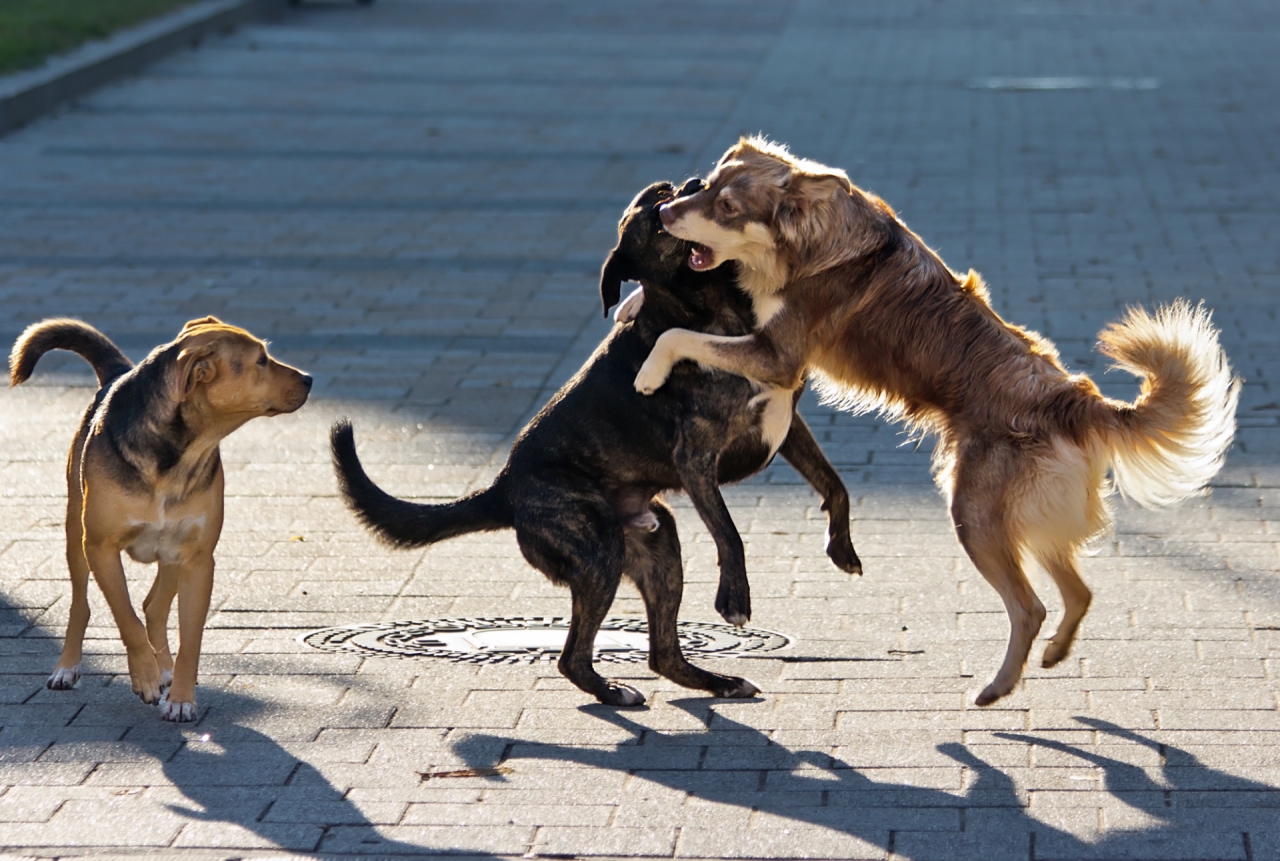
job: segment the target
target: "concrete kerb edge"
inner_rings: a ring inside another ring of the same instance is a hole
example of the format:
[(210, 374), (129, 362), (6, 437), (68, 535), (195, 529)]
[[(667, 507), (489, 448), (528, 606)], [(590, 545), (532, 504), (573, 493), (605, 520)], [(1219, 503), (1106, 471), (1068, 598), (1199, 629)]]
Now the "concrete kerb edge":
[(147, 65), (185, 47), (195, 45), (207, 36), (250, 21), (260, 20), (283, 12), (288, 0), (202, 0), (164, 16), (116, 33), (104, 40), (90, 42), (64, 56), (51, 59), (41, 68), (0, 77), (0, 137), (15, 130), (64, 103), (124, 76), (135, 73)]

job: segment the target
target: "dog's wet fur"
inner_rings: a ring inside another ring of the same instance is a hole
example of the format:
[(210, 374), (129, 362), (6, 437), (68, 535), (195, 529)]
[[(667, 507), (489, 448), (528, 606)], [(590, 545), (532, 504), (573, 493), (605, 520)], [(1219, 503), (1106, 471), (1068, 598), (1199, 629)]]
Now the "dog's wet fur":
[[(828, 555), (842, 571), (861, 572), (849, 533), (849, 499), (846, 489), (794, 407), (793, 390), (764, 389), (734, 376), (682, 364), (659, 396), (648, 399), (635, 392), (630, 384), (661, 332), (676, 326), (728, 335), (748, 334), (756, 323), (750, 299), (737, 288), (732, 266), (698, 274), (684, 265), (693, 246), (662, 231), (657, 207), (678, 194), (670, 183), (656, 183), (640, 193), (626, 210), (619, 225), (619, 240), (602, 269), (600, 288), (605, 310), (619, 302), (622, 281), (640, 281), (645, 301), (634, 321), (616, 327), (585, 365), (550, 401), (520, 434), (500, 475), (490, 488), (444, 505), (415, 504), (389, 496), (368, 478), (358, 458), (351, 424), (338, 422), (330, 435), (342, 495), (364, 524), (384, 541), (398, 547), (422, 546), (473, 531), (515, 528), (520, 549), (529, 563), (572, 593), (572, 618), (558, 669), (579, 688), (609, 705), (639, 705), (645, 698), (633, 688), (601, 677), (593, 666), (594, 641), (624, 573), (639, 586), (648, 614), (651, 670), (677, 683), (722, 697), (753, 697), (759, 690), (746, 679), (708, 672), (685, 660), (675, 630), (683, 586), (681, 550), (674, 517), (660, 494), (684, 489), (711, 533), (717, 546), (721, 576), (715, 607), (728, 619), (741, 625), (751, 616), (743, 545), (719, 490), (719, 484), (741, 480), (765, 467), (777, 449), (822, 496), (829, 519)], [(693, 193), (701, 185), (693, 181), (678, 193)], [(784, 423), (776, 421), (780, 402)]]
[[(223, 471), (218, 443), (251, 418), (295, 411), (308, 399), (312, 378), (269, 357), (265, 343), (245, 331), (208, 317), (188, 322), (175, 341), (155, 349), (137, 367), (105, 336), (80, 320), (54, 319), (32, 325), (17, 339), (10, 358), (10, 385), (25, 383), (46, 351), (65, 350), (79, 354), (93, 367), (100, 387), (75, 436), (68, 459), (67, 558), (72, 588), (70, 619), (61, 657), (46, 686), (57, 691), (73, 688), (80, 677), (83, 642), (90, 614), (87, 589), (90, 573), (102, 590), (124, 642), (133, 691), (147, 704), (159, 703), (165, 720), (190, 721), (196, 718), (195, 694), (202, 635), (213, 583), (214, 552), (223, 520)], [(122, 550), (138, 562), (159, 564), (155, 581), (143, 603), (145, 625), (132, 608), (120, 555)], [(167, 622), (175, 595), (179, 602), (180, 648), (175, 660), (168, 647)]]
[(663, 205), (661, 216), (668, 231), (696, 243), (687, 262), (702, 271), (737, 260), (740, 284), (756, 301), (758, 332), (742, 338), (678, 330), (663, 333), (634, 383), (639, 391), (658, 391), (669, 370), (684, 358), (780, 387), (796, 386), (811, 371), (829, 400), (856, 411), (880, 411), (936, 436), (935, 466), (938, 483), (948, 496), (957, 537), (976, 567), (1001, 596), (1011, 621), (1011, 634), (1004, 664), (976, 702), (989, 705), (1014, 689), (1046, 613), (1024, 574), (1024, 557), (1034, 559), (1049, 572), (1064, 599), (1064, 617), (1043, 654), (1046, 668), (1065, 659), (1092, 598), (1074, 561), (1080, 549), (1109, 529), (1112, 517), (1105, 498), (1113, 486), (1142, 504), (1168, 504), (1200, 492), (1216, 473), (1233, 438), (1240, 380), (1234, 378), (1207, 311), (1180, 301), (1149, 314), (1136, 308), (1100, 334), (1101, 352), (1143, 380), (1141, 393), (1132, 404), (1105, 398), (1086, 375), (1069, 373), (1049, 340), (999, 318), (977, 273), (957, 276), (877, 197), (854, 186), (843, 171), (793, 156), (782, 146), (751, 137), (729, 149), (700, 191)]

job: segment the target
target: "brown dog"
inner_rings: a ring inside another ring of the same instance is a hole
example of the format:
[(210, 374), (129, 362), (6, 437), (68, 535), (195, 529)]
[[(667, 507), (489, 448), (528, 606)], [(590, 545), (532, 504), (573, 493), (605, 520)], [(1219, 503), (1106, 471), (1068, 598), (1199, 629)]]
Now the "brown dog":
[[(112, 342), (92, 327), (76, 320), (52, 319), (30, 326), (17, 340), (10, 358), (11, 386), (27, 381), (41, 355), (56, 348), (75, 352), (92, 364), (101, 387), (75, 435), (68, 461), (67, 558), (72, 584), (72, 603), (64, 650), (46, 687), (57, 690), (71, 689), (79, 679), (83, 640), (90, 614), (87, 592), (90, 571), (102, 590), (124, 642), (133, 691), (147, 704), (161, 703), (162, 718), (176, 722), (196, 719), (194, 694), (203, 629), (212, 593), (215, 548), (223, 522), (223, 474), (218, 443), (250, 419), (295, 411), (308, 399), (312, 378), (269, 357), (265, 344), (245, 331), (209, 317), (187, 323), (175, 341), (157, 348), (136, 367)], [(120, 555), (123, 549), (137, 562), (158, 562), (158, 574), (143, 604), (146, 626), (132, 608)], [(170, 655), (166, 625), (175, 594), (179, 599), (180, 648), (175, 661)]]
[(1065, 658), (1092, 597), (1075, 568), (1078, 550), (1110, 527), (1108, 467), (1121, 492), (1145, 505), (1169, 504), (1199, 492), (1220, 467), (1233, 436), (1240, 381), (1233, 377), (1207, 312), (1179, 301), (1150, 315), (1138, 308), (1100, 334), (1100, 351), (1143, 380), (1141, 393), (1132, 404), (1104, 398), (1088, 376), (1067, 373), (1052, 344), (1036, 333), (1006, 323), (993, 311), (978, 274), (958, 277), (876, 197), (855, 187), (842, 171), (793, 157), (785, 148), (759, 139), (743, 139), (724, 155), (702, 191), (665, 204), (660, 213), (667, 231), (698, 244), (687, 262), (697, 271), (739, 260), (739, 284), (752, 294), (760, 323), (755, 334), (733, 338), (675, 329), (662, 334), (636, 379), (636, 389), (648, 394), (662, 385), (676, 360), (689, 359), (776, 386), (796, 387), (810, 368), (828, 399), (858, 412), (879, 411), (939, 437), (934, 459), (938, 484), (947, 493), (958, 538), (976, 567), (1002, 597), (1012, 625), (1004, 665), (976, 701), (984, 706), (1008, 694), (1017, 682), (1046, 612), (1024, 575), (1023, 558), (1029, 556), (1049, 571), (1065, 602), (1063, 619), (1044, 653), (1044, 667)]

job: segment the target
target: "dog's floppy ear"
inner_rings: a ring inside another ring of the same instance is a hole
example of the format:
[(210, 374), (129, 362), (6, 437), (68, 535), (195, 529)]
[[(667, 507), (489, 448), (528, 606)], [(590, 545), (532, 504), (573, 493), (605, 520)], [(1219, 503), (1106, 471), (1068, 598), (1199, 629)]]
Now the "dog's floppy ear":
[(606, 317), (610, 309), (620, 301), (621, 295), (621, 282), (634, 279), (633, 263), (628, 256), (615, 247), (610, 253), (602, 268), (599, 287), (601, 299), (603, 304), (603, 313)]
[(775, 225), (781, 237), (796, 250), (802, 250), (822, 235), (829, 226), (833, 216), (834, 202), (838, 195), (849, 195), (852, 186), (846, 177), (836, 174), (815, 175), (809, 174), (795, 174), (775, 212)]
[(187, 398), (198, 386), (214, 379), (217, 369), (214, 357), (218, 344), (212, 342), (182, 349), (176, 361), (177, 391), (179, 399)]

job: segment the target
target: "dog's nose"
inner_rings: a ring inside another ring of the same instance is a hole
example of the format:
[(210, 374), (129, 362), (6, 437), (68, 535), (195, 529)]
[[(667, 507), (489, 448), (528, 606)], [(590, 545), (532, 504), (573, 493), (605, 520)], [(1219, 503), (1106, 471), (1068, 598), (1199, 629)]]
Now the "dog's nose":
[(669, 227), (676, 219), (675, 215), (671, 211), (671, 203), (664, 203), (658, 207), (658, 212), (660, 220), (664, 227)]
[(702, 190), (706, 187), (705, 181), (697, 177), (692, 177), (683, 184), (676, 194), (681, 197), (696, 193)]
[(301, 381), (304, 387), (309, 391), (313, 384), (313, 380), (312, 376), (304, 374), (301, 378)]

